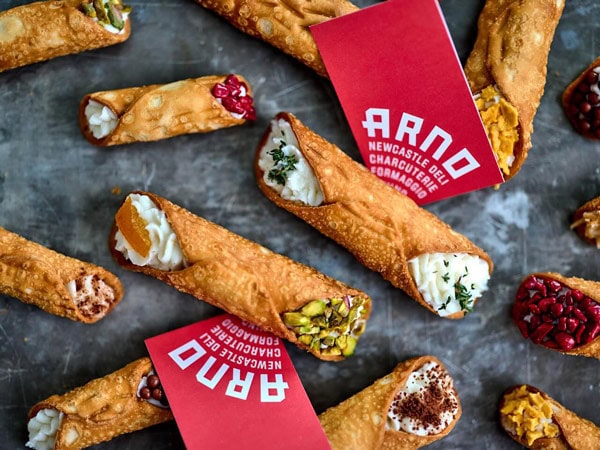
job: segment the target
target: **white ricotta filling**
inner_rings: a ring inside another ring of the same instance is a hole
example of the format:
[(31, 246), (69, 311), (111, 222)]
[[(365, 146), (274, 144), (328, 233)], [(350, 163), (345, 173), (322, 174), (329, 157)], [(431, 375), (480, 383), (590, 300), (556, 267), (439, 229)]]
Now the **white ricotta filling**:
[[(453, 385), (453, 381), (449, 374), (436, 362), (429, 362), (410, 374), (405, 385), (396, 394), (388, 411), (386, 426), (387, 430), (402, 431), (420, 436), (435, 435), (443, 432), (456, 416), (459, 403)], [(415, 403), (420, 403), (426, 412), (422, 418), (405, 416), (403, 405), (406, 401), (413, 407), (408, 409), (415, 415), (414, 407)], [(430, 391), (435, 391), (438, 395), (428, 395)], [(437, 417), (431, 417), (432, 411), (436, 411)]]
[(131, 194), (128, 196), (140, 216), (146, 224), (145, 228), (149, 234), (151, 242), (151, 247), (146, 258), (135, 251), (125, 238), (122, 233), (118, 230), (115, 235), (116, 242), (115, 249), (119, 251), (130, 261), (134, 264), (140, 266), (149, 266), (156, 269), (169, 271), (178, 270), (186, 266), (183, 253), (180, 246), (176, 235), (167, 220), (164, 212), (158, 208), (148, 196), (136, 194)]
[(477, 256), (461, 253), (431, 253), (420, 255), (408, 261), (409, 271), (425, 301), (430, 304), (437, 313), (443, 317), (463, 310), (469, 312), (472, 308), (475, 300), (479, 298), (486, 289), (490, 277), (488, 263)]
[[(299, 146), (297, 139), (289, 123), (285, 119), (272, 120), (270, 133), (260, 153), (258, 164), (263, 173), (263, 179), (267, 186), (276, 191), (282, 198), (292, 201), (297, 201), (310, 206), (317, 206), (323, 203), (324, 197), (314, 172), (298, 148)], [(268, 175), (273, 171), (278, 171), (282, 167), (274, 159), (271, 151), (280, 148), (286, 157), (295, 157), (296, 161), (293, 168), (285, 173), (285, 183), (281, 184)]]
[(88, 123), (88, 127), (95, 139), (101, 139), (109, 135), (115, 128), (117, 124), (117, 117), (113, 111), (108, 107), (94, 100), (89, 100), (85, 108), (84, 112)]
[(56, 435), (65, 414), (54, 409), (42, 409), (33, 417), (29, 420), (28, 425), (29, 439), (25, 445), (36, 450), (53, 450), (56, 439)]

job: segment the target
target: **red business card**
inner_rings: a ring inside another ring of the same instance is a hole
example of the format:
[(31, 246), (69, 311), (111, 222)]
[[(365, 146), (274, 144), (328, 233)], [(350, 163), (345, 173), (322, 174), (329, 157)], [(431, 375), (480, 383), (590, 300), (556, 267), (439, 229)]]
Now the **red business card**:
[(502, 177), (437, 0), (391, 0), (311, 27), (312, 32), (365, 163), (372, 172), (421, 205), (503, 182)]
[(281, 340), (266, 332), (231, 315), (222, 315), (148, 339), (145, 342), (187, 449), (271, 449), (323, 450), (331, 448), (298, 376)]

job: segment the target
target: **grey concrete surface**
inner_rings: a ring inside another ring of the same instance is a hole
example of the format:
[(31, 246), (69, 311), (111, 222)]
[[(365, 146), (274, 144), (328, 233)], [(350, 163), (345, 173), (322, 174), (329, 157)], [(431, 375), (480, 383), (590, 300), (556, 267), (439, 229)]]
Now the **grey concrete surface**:
[[(514, 449), (519, 447), (500, 430), (495, 416), (498, 399), (505, 388), (516, 383), (532, 383), (584, 417), (600, 425), (600, 366), (597, 360), (562, 355), (524, 341), (508, 315), (519, 280), (528, 273), (549, 270), (590, 279), (600, 279), (600, 251), (582, 242), (568, 227), (570, 216), (580, 204), (600, 194), (600, 143), (588, 141), (574, 133), (560, 109), (560, 96), (566, 85), (599, 54), (597, 24), (600, 6), (596, 0), (568, 1), (550, 53), (546, 91), (536, 117), (532, 152), (518, 176), (498, 190), (490, 188), (426, 206), (430, 210), (490, 253), (496, 266), (488, 291), (471, 314), (461, 321), (447, 321), (433, 316), (380, 277), (361, 266), (351, 255), (298, 219), (270, 203), (256, 187), (251, 166), (255, 148), (271, 117), (280, 110), (289, 111), (358, 160), (359, 154), (331, 84), (277, 50), (242, 33), (191, 0), (132, 0), (133, 36), (122, 45), (65, 57), (0, 74), (0, 225), (60, 252), (102, 265), (117, 274), (124, 284), (125, 296), (119, 307), (97, 324), (85, 325), (59, 318), (5, 296), (0, 296), (0, 448), (21, 449), (27, 438), (26, 415), (31, 405), (55, 393), (62, 393), (112, 371), (145, 354), (144, 339), (215, 315), (221, 312), (144, 275), (126, 272), (114, 263), (107, 248), (107, 238), (114, 214), (124, 195), (135, 188), (153, 191), (235, 232), (370, 293), (374, 300), (373, 314), (355, 356), (342, 363), (324, 363), (288, 344), (288, 349), (317, 413), (331, 407), (389, 372), (400, 361), (420, 354), (433, 354), (444, 361), (453, 375), (462, 401), (463, 415), (453, 432), (430, 449)], [(164, 141), (105, 149), (92, 147), (81, 135), (77, 123), (78, 102), (87, 92), (170, 81), (210, 74), (233, 72), (243, 73), (255, 89), (258, 123), (207, 134), (183, 136)], [(461, 59), (464, 63), (474, 41), (481, 0), (444, 0), (440, 1)], [(174, 422), (127, 435), (97, 447), (103, 449), (176, 449), (184, 447)], [(22, 0), (0, 0), (0, 10), (26, 3)], [(371, 0), (360, 0), (359, 6), (373, 4)]]

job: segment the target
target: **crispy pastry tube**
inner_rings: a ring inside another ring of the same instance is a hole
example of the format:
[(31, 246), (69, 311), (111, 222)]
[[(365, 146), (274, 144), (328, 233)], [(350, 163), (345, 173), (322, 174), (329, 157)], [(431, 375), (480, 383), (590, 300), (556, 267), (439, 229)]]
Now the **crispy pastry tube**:
[(321, 359), (337, 361), (352, 354), (370, 313), (370, 298), (364, 293), (326, 276), (312, 268), (288, 259), (200, 217), (154, 194), (137, 191), (128, 196), (117, 213), (110, 241), (110, 247), (117, 262), (125, 268), (156, 277), (179, 290), (190, 294), (296, 344)]
[(539, 345), (567, 354), (587, 356), (600, 359), (600, 282), (573, 277), (568, 278), (556, 273), (533, 273), (525, 277), (518, 289), (515, 302), (511, 311), (513, 319), (524, 337)]
[(122, 298), (122, 285), (117, 277), (103, 268), (96, 265), (63, 255), (6, 230), (0, 227), (0, 293), (14, 297), (25, 303), (33, 304), (49, 313), (86, 323), (96, 322), (109, 313)]
[(377, 272), (434, 314), (449, 318), (462, 318), (473, 306), (485, 288), (493, 267), (491, 259), (485, 252), (406, 196), (398, 192), (349, 157), (341, 150), (304, 126), (296, 117), (289, 113), (280, 113), (275, 117), (258, 147), (255, 162), (255, 172), (258, 185), (265, 195), (277, 205), (293, 213), (350, 251), (365, 266)]
[(548, 56), (554, 33), (565, 4), (565, 0), (487, 0), (478, 21), (478, 33), (474, 47), (466, 63), (465, 72), (501, 169), (506, 180), (512, 178), (521, 168), (531, 147), (531, 135), (533, 131), (533, 121), (545, 87)]
[(499, 416), (502, 427), (513, 440), (528, 448), (537, 449), (570, 450), (597, 450), (600, 446), (600, 428), (593, 423), (580, 417), (563, 406), (544, 392), (530, 385), (521, 385), (510, 388), (503, 394), (499, 407)]
[(359, 8), (347, 0), (276, 0), (272, 2), (266, 2), (258, 0), (195, 0), (198, 4), (222, 16), (234, 26), (244, 32), (269, 43), (275, 47), (292, 56), (322, 76), (327, 77), (326, 69), (309, 28), (311, 26), (358, 10)]
[(571, 226), (583, 239), (599, 248), (600, 248), (600, 197), (596, 197), (583, 205), (575, 212)]
[(86, 95), (81, 101), (79, 109), (79, 123), (83, 134), (92, 144), (100, 146), (109, 146), (142, 141), (152, 141), (164, 139), (183, 134), (204, 133), (223, 128), (239, 125), (256, 118), (250, 86), (246, 80), (239, 75), (214, 75), (165, 84), (98, 92)]
[(85, 448), (114, 438), (120, 435), (149, 427), (173, 419), (172, 414), (149, 358), (145, 357), (133, 362), (115, 372), (95, 380), (62, 395), (54, 395), (34, 405), (29, 412), (28, 419), (29, 440), (26, 445), (37, 450), (64, 450)]
[(446, 436), (454, 427), (461, 415), (461, 407), (458, 394), (454, 388), (452, 379), (441, 362), (433, 356), (424, 356), (408, 360), (396, 366), (393, 372), (338, 405), (327, 410), (318, 417), (333, 450), (362, 449), (378, 450), (382, 449), (411, 450), (423, 447)]
[(50, 0), (24, 5), (0, 12), (0, 72), (65, 55), (78, 53), (123, 42), (130, 36), (129, 6), (123, 5), (121, 0), (85, 0)]

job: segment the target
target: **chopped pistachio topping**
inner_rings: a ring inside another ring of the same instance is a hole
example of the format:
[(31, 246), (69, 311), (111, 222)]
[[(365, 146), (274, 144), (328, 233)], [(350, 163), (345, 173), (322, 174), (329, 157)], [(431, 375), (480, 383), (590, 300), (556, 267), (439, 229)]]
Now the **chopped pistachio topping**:
[(322, 299), (313, 300), (298, 310), (285, 313), (281, 316), (285, 324), (297, 334), (298, 341), (308, 346), (310, 350), (325, 356), (349, 356), (353, 354), (359, 337), (364, 331), (366, 319), (365, 299), (357, 297), (346, 296), (342, 298)]
[(132, 9), (128, 6), (123, 4), (122, 0), (83, 0), (81, 7), (82, 11), (88, 16), (92, 18), (97, 19), (99, 23), (105, 26), (110, 25), (118, 30), (122, 30), (125, 25), (125, 20), (122, 13), (129, 13)]

